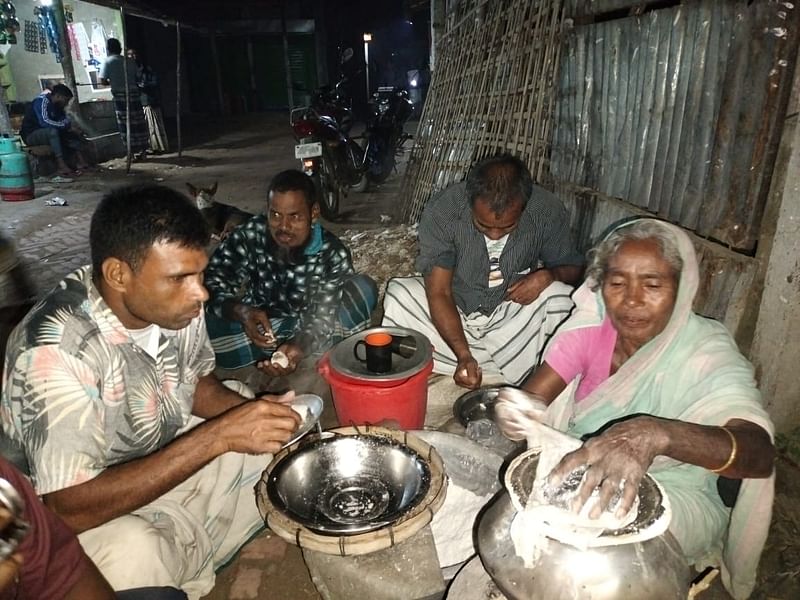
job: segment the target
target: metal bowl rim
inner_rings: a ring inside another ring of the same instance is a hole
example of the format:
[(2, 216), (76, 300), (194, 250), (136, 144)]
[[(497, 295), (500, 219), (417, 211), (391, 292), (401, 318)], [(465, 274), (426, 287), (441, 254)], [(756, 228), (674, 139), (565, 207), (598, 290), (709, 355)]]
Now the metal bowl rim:
[[(287, 518), (316, 533), (324, 535), (350, 535), (366, 533), (376, 530), (396, 522), (418, 506), (430, 491), (431, 485), (431, 470), (427, 460), (413, 448), (390, 437), (375, 435), (357, 434), (353, 435), (338, 435), (323, 437), (301, 445), (286, 454), (269, 466), (266, 487), (267, 496), (274, 507)], [(401, 509), (390, 512), (387, 518), (358, 525), (337, 523), (328, 520), (329, 526), (324, 523), (310, 523), (289, 509), (277, 489), (278, 479), (295, 461), (309, 453), (317, 450), (321, 447), (352, 439), (364, 442), (378, 440), (392, 449), (401, 451), (419, 471), (420, 488), (413, 501)]]

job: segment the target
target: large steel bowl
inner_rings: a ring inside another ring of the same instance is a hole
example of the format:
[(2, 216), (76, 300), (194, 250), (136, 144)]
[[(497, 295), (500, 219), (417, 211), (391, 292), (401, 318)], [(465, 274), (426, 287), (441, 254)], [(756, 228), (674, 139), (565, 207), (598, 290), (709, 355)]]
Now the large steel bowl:
[(382, 436), (353, 435), (324, 438), (302, 445), (296, 450), (288, 454), (272, 469), (267, 482), (267, 494), (275, 508), (312, 531), (327, 535), (357, 534), (378, 529), (394, 522), (417, 505), (426, 496), (430, 483), (430, 470), (428, 464), (412, 448)]
[[(478, 552), (486, 570), (503, 593), (511, 600), (610, 600), (636, 598), (646, 598), (654, 600), (685, 600), (690, 580), (689, 569), (677, 540), (667, 531), (649, 539), (616, 545), (603, 545), (582, 549), (548, 538), (533, 566), (527, 567), (523, 558), (517, 555), (510, 535), (511, 525), (517, 512), (507, 492), (496, 498), (480, 519), (477, 531)], [(630, 527), (643, 527), (658, 515), (661, 498), (659, 487), (648, 476), (640, 488), (640, 515)], [(520, 484), (524, 489), (515, 491), (527, 499), (539, 457), (529, 456), (505, 482), (515, 487)], [(629, 527), (613, 531), (607, 531), (601, 536), (618, 542), (631, 534)]]

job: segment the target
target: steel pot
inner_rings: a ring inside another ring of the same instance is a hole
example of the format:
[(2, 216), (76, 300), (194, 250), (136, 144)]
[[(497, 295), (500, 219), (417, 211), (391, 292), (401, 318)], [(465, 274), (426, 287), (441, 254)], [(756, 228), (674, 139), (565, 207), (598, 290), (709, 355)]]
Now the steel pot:
[[(506, 491), (496, 498), (479, 520), (477, 532), (478, 553), (485, 569), (509, 600), (603, 600), (641, 598), (652, 600), (685, 600), (690, 582), (689, 567), (677, 541), (669, 531), (642, 541), (580, 549), (548, 537), (533, 567), (526, 567), (523, 559), (516, 554), (510, 531), (516, 511), (509, 495)], [(534, 473), (537, 458), (529, 465)], [(616, 532), (608, 531), (601, 536), (614, 536)], [(649, 480), (656, 493), (660, 494), (654, 482)]]

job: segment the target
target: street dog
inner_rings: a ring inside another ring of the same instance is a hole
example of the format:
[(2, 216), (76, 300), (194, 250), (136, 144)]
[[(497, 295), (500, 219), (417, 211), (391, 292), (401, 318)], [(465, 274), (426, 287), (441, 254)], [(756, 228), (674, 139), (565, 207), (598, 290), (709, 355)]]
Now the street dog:
[(186, 185), (193, 199), (209, 225), (214, 240), (223, 241), (234, 229), (245, 222), (254, 215), (230, 205), (216, 201), (215, 196), (218, 186), (217, 182), (207, 187), (197, 187), (187, 182)]

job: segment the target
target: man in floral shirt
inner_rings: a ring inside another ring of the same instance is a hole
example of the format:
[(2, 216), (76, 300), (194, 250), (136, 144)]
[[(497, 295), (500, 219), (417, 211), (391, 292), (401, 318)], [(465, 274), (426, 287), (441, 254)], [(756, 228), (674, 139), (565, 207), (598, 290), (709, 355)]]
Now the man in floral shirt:
[(81, 545), (116, 591), (155, 586), (147, 600), (181, 597), (199, 598), (213, 587), (215, 570), (263, 525), (251, 492), (265, 466), (299, 426), (299, 416), (287, 405), (294, 393), (251, 399), (224, 386), (213, 376), (214, 354), (207, 337), (202, 306), (208, 296), (203, 284), (209, 230), (201, 214), (183, 195), (162, 186), (118, 189), (103, 198), (92, 218), (90, 233), (92, 264), (73, 272), (33, 308), (9, 338), (0, 408), (2, 454), (29, 475), (38, 495), (79, 535)]
[[(268, 190), (267, 216), (257, 215), (232, 232), (216, 250), (206, 271), (205, 282), (211, 297), (206, 307), (209, 336), (216, 353), (217, 365), (229, 369), (255, 364), (269, 374), (276, 376), (292, 372), (305, 356), (326, 350), (339, 340), (366, 327), (377, 299), (376, 285), (368, 276), (355, 274), (349, 251), (336, 236), (321, 227), (318, 220), (320, 213), (313, 181), (300, 171), (286, 170), (273, 177)], [(273, 354), (282, 353), (286, 359), (284, 363), (268, 360)]]

